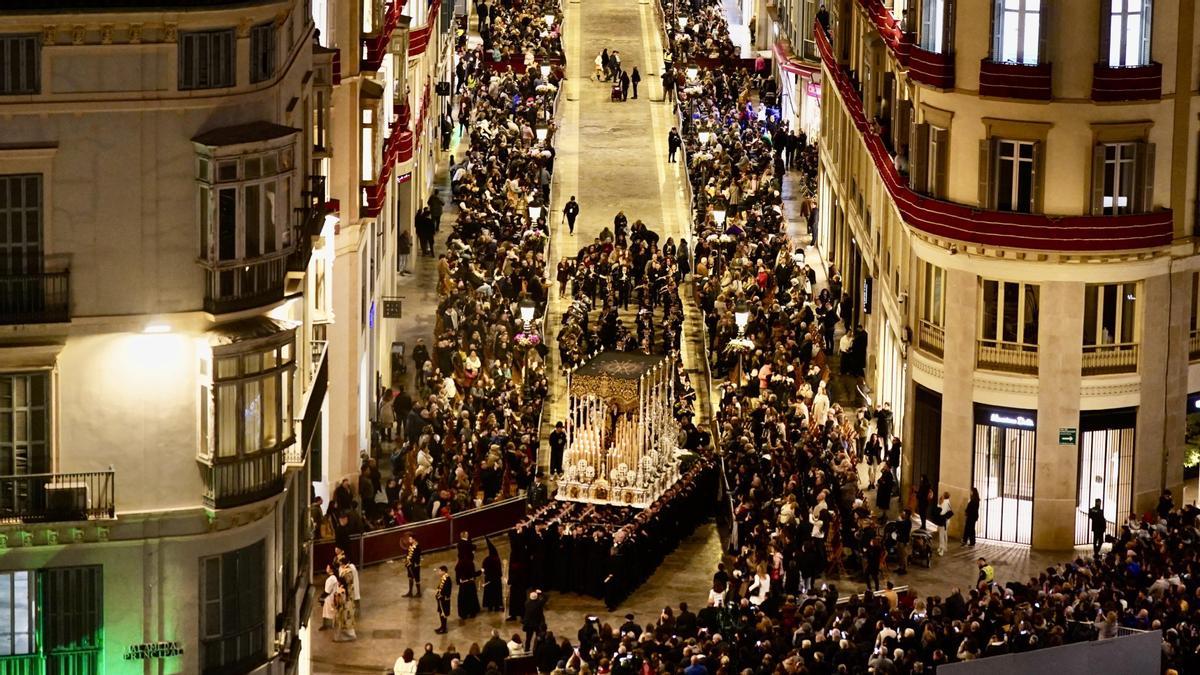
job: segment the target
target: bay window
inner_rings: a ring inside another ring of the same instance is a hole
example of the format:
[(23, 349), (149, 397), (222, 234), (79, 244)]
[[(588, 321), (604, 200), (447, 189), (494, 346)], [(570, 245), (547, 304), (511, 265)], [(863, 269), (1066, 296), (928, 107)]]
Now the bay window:
[(1138, 361), (1137, 314), (1137, 284), (1132, 282), (1100, 285), (1090, 284), (1085, 287), (1082, 371), (1083, 375), (1096, 375), (1136, 371)]
[(1045, 60), (1042, 37), (1044, 32), (1045, 9), (1042, 0), (995, 0), (993, 20), (993, 41), (992, 60), (1027, 65), (1036, 65)]
[(210, 443), (201, 448), (202, 458), (218, 462), (235, 460), (277, 450), (293, 441), (293, 394), (295, 365), (294, 330), (288, 330), (249, 350), (236, 345), (214, 349), (212, 390), (213, 432)]
[(1151, 0), (1104, 0), (1103, 4), (1107, 4), (1107, 10), (1104, 14), (1105, 23), (1101, 30), (1101, 60), (1110, 67), (1132, 67), (1149, 65), (1151, 61), (1150, 55), (1152, 18)]
[(211, 263), (231, 262), (261, 257), (283, 252), (290, 244), (289, 217), (294, 170), (291, 144), (285, 147), (249, 154), (233, 156), (199, 156), (197, 163), (201, 241), (201, 257)]

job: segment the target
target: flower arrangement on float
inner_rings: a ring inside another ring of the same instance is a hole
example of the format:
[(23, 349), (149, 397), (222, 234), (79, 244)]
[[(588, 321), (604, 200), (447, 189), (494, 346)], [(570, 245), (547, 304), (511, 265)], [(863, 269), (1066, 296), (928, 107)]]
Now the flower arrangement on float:
[(537, 333), (531, 332), (519, 332), (514, 337), (514, 341), (518, 346), (525, 347), (535, 347), (541, 343), (541, 337)]
[(753, 351), (755, 347), (753, 341), (748, 338), (742, 337), (731, 339), (726, 347), (726, 351), (730, 353), (744, 353)]

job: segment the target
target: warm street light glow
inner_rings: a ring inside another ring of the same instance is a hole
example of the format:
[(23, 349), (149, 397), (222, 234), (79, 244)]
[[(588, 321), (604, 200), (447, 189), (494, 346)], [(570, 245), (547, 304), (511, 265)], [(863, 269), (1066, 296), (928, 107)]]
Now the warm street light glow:
[(708, 142), (711, 135), (709, 131), (700, 131), (698, 136), (701, 146), (706, 146)]
[(555, 21), (555, 14), (546, 13), (543, 18), (548, 28), (552, 27)]
[(532, 204), (528, 206), (528, 210), (531, 221), (537, 221), (542, 213), (542, 206)]
[(712, 212), (714, 219), (719, 227), (723, 227), (726, 219), (726, 210), (724, 205), (719, 204), (714, 207)]
[(551, 66), (547, 63), (543, 63), (540, 67), (540, 71), (543, 77), (544, 78), (548, 78), (550, 74), (551, 70)]
[(536, 137), (539, 142), (544, 142), (547, 138), (549, 129), (547, 124), (540, 123), (535, 126), (535, 133)]
[(688, 80), (693, 81), (697, 79), (698, 75), (698, 67), (694, 64), (689, 64), (686, 71)]
[(739, 302), (735, 308), (734, 315), (735, 324), (736, 324), (739, 330), (739, 335), (743, 333), (748, 324), (749, 318), (749, 307), (743, 302)]
[(532, 322), (534, 318), (536, 309), (535, 305), (530, 299), (523, 299), (519, 305), (519, 310), (522, 321), (528, 324)]
[(686, 16), (681, 16), (677, 19), (681, 30), (685, 30), (688, 20)]
[(162, 322), (152, 322), (146, 325), (143, 332), (147, 334), (163, 334), (171, 332), (171, 327), (169, 324)]

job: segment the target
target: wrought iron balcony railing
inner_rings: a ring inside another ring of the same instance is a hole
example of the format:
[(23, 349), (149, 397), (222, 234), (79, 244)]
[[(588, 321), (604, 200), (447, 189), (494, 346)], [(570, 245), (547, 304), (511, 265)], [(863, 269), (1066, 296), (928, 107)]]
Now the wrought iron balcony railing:
[(59, 323), (69, 321), (69, 304), (70, 296), (69, 271), (63, 271), (19, 274), (0, 274), (0, 325), (44, 323)]
[(264, 499), (276, 494), (283, 488), (284, 478), (283, 468), (285, 448), (280, 448), (273, 451), (259, 453), (229, 461), (218, 461), (211, 463), (201, 458), (200, 463), (205, 486), (204, 501), (206, 506), (217, 509), (240, 506)]
[(292, 251), (287, 249), (269, 255), (249, 260), (212, 263), (203, 261), (207, 271), (206, 294), (204, 304), (205, 311), (214, 314), (220, 314), (239, 311), (267, 305), (282, 299), (288, 267), (288, 261)]
[(111, 469), (106, 471), (67, 473), (46, 473), (0, 476), (0, 524), (65, 522), (115, 519), (115, 472)]

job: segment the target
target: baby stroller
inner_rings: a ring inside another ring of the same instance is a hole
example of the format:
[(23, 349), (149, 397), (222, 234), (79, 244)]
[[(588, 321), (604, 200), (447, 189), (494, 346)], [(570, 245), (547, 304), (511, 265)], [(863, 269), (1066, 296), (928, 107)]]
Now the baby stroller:
[(911, 536), (909, 562), (920, 562), (927, 568), (931, 567), (933, 551), (932, 537), (930, 533), (926, 531), (914, 531)]
[(619, 82), (614, 83), (611, 89), (611, 101), (618, 102), (622, 100), (622, 93), (621, 86)]

